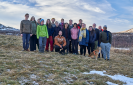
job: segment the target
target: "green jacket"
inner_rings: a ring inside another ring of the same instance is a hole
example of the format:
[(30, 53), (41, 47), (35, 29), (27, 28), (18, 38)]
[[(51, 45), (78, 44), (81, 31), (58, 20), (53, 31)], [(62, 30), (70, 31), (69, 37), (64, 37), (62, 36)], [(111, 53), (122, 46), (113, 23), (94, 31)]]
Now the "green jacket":
[(32, 34), (36, 34), (37, 26), (37, 25), (35, 21), (31, 21), (32, 29)]
[(38, 25), (37, 28), (37, 33), (36, 31), (37, 39), (39, 39), (39, 37), (45, 37), (49, 38), (48, 31), (47, 30), (47, 26), (45, 25)]
[(112, 36), (111, 32), (108, 33), (109, 39), (107, 41), (107, 33), (103, 31), (103, 32), (100, 33), (99, 40), (100, 44), (101, 42), (106, 43), (110, 43), (111, 45), (112, 41)]

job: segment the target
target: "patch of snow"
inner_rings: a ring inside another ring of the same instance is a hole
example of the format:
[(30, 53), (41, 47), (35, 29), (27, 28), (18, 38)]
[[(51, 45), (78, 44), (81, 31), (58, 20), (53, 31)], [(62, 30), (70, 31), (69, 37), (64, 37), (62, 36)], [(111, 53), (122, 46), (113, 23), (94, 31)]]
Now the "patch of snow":
[(124, 50), (130, 50), (130, 48), (115, 48), (113, 49)]
[(107, 81), (106, 83), (109, 85), (119, 85), (108, 81)]
[(35, 81), (33, 81), (33, 85), (40, 85)]
[(102, 76), (107, 76), (113, 79), (114, 80), (118, 80), (123, 82), (127, 84), (125, 85), (133, 85), (133, 78), (130, 78), (122, 75), (118, 75), (118, 74), (113, 76), (111, 75), (103, 74), (107, 71), (90, 71), (89, 73), (87, 72), (82, 73), (85, 74), (98, 74)]
[(29, 76), (31, 77), (29, 78), (33, 79), (36, 79), (37, 76), (33, 74)]

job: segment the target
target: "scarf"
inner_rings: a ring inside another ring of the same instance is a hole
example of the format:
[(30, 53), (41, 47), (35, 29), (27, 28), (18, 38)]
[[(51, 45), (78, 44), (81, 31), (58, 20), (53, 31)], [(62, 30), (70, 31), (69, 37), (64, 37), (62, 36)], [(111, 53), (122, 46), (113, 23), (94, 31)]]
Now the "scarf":
[(105, 30), (103, 31), (106, 32), (107, 36), (107, 40), (109, 40), (109, 31)]
[(85, 38), (86, 38), (86, 28), (81, 28), (80, 30), (79, 37), (79, 41), (82, 41), (82, 37)]

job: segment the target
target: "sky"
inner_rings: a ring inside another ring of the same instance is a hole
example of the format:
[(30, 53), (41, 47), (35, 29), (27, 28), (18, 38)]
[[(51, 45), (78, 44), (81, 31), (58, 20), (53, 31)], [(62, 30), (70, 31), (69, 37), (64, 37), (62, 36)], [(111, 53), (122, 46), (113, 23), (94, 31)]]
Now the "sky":
[(33, 16), (35, 16), (36, 20), (39, 18), (43, 18), (45, 20), (45, 24), (47, 19), (55, 18), (56, 20), (56, 21), (60, 22), (62, 17), (63, 18), (65, 19), (65, 22), (69, 22), (70, 19), (74, 20), (73, 21), (73, 23), (78, 23), (80, 18), (81, 20), (82, 18), (83, 22), (87, 25), (87, 29), (90, 25), (91, 27), (93, 23), (96, 23), (98, 29), (98, 26), (102, 26), (107, 25), (108, 28), (107, 29), (112, 32), (118, 32), (127, 30), (133, 28), (133, 0), (0, 0), (0, 23), (6, 26), (14, 27), (15, 28), (20, 29), (20, 22), (25, 19), (24, 15), (28, 12), (30, 16), (29, 19)]

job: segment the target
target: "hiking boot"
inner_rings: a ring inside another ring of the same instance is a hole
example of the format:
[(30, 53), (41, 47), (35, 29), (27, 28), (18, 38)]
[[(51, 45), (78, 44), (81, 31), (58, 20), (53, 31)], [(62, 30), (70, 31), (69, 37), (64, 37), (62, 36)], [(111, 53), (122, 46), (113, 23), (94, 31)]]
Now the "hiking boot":
[(108, 62), (110, 59), (107, 59)]
[(25, 50), (28, 51), (29, 51), (29, 49)]

